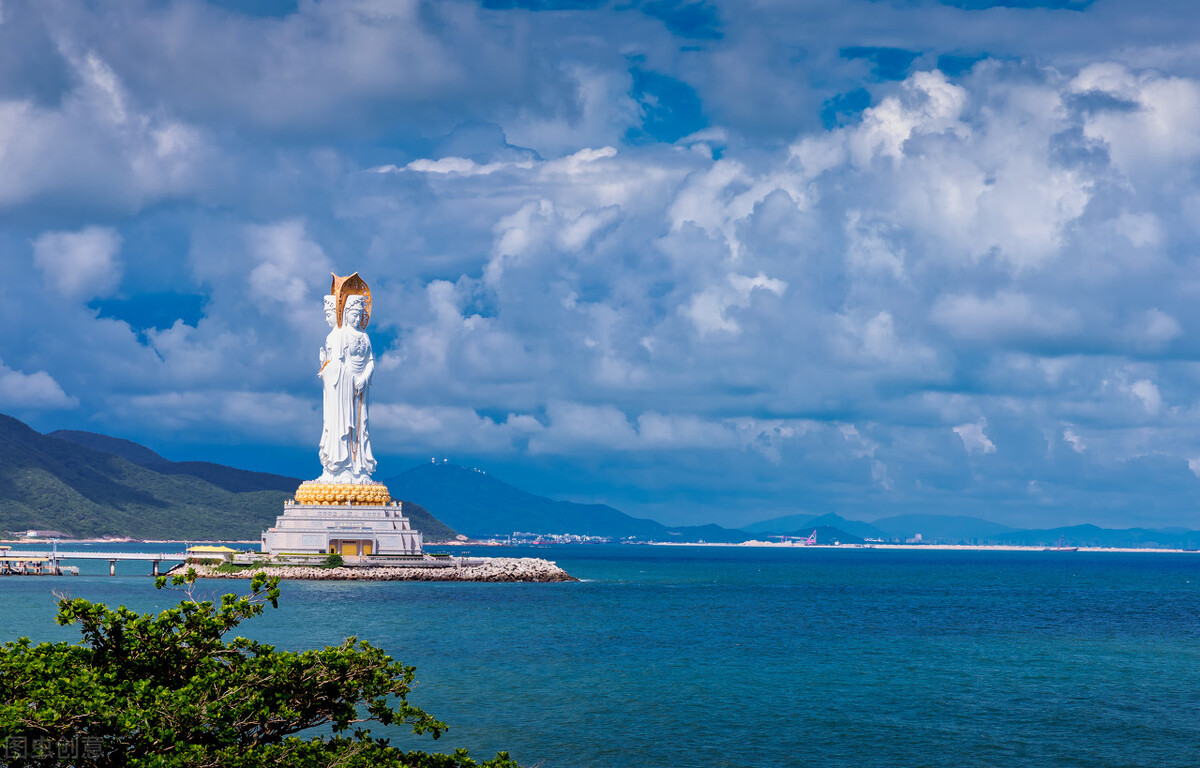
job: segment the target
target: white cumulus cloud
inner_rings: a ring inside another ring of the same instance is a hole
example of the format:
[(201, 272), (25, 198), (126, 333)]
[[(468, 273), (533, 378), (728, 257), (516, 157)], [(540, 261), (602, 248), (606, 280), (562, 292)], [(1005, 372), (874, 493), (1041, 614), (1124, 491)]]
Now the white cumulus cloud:
[(953, 431), (957, 434), (962, 441), (964, 447), (969, 454), (986, 454), (995, 453), (997, 449), (995, 445), (988, 437), (986, 433), (987, 419), (981, 416), (976, 422), (968, 423), (953, 427)]
[(9, 368), (0, 361), (0, 407), (18, 410), (44, 410), (73, 408), (78, 407), (79, 401), (76, 397), (68, 396), (54, 378), (44, 371), (38, 371), (28, 374)]
[(110, 294), (121, 281), (122, 266), (117, 256), (123, 239), (114, 229), (105, 227), (89, 227), (75, 232), (45, 232), (34, 241), (34, 261), (47, 283), (54, 287), (60, 295), (72, 299), (89, 299)]
[(1147, 379), (1140, 379), (1129, 385), (1128, 390), (1141, 404), (1147, 413), (1153, 415), (1158, 414), (1162, 407), (1163, 403), (1159, 389), (1153, 382)]

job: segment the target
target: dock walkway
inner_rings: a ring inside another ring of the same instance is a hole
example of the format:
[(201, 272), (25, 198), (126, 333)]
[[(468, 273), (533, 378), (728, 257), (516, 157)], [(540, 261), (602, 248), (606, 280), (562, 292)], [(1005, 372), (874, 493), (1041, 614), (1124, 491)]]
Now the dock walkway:
[[(51, 573), (58, 574), (70, 572), (71, 568), (61, 566), (58, 561), (69, 560), (109, 560), (109, 575), (113, 577), (116, 573), (116, 562), (121, 561), (148, 561), (152, 564), (151, 575), (159, 576), (161, 562), (184, 562), (188, 557), (187, 552), (173, 553), (120, 552), (70, 551), (61, 550), (49, 551), (17, 550), (9, 549), (3, 552), (0, 561), (3, 565), (0, 573), (15, 575), (26, 573)], [(21, 564), (41, 564), (31, 569), (30, 565)], [(79, 568), (72, 569), (77, 574)]]

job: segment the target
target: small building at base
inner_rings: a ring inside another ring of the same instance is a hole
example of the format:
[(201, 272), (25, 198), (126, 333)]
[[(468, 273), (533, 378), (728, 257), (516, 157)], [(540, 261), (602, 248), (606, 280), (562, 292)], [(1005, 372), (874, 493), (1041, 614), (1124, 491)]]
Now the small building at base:
[(219, 560), (226, 563), (232, 562), (233, 555), (238, 551), (228, 547), (212, 545), (199, 545), (188, 547), (187, 550), (188, 562), (195, 562), (203, 560)]
[(335, 553), (347, 556), (421, 555), (422, 551), (422, 533), (412, 529), (409, 520), (403, 516), (402, 502), (374, 505), (352, 504), (338, 505), (286, 502), (284, 514), (277, 518), (275, 526), (265, 531), (262, 536), (262, 552), (273, 556), (280, 554), (324, 554)]

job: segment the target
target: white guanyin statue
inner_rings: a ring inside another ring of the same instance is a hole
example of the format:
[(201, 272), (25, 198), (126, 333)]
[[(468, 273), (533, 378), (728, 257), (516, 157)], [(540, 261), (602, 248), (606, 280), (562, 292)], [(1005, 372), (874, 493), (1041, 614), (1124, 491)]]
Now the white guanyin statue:
[[(332, 294), (323, 297), (324, 299), (324, 306), (325, 320), (331, 330), (338, 328), (337, 317), (337, 297)], [(329, 340), (327, 336), (326, 343), (320, 348), (319, 355), (319, 362), (321, 366), (318, 376), (322, 376), (326, 362), (328, 358), (327, 344)], [(327, 429), (327, 424), (323, 424), (323, 430), (320, 445), (325, 444)]]
[[(324, 297), (325, 319), (330, 328), (319, 354), (320, 369), (317, 374), (322, 383), (322, 430), (318, 449), (323, 471), (318, 479), (302, 482), (291, 503), (308, 506), (395, 506), (385, 485), (371, 479), (376, 467), (369, 436), (369, 392), (375, 365), (371, 342), (365, 331), (371, 316), (371, 288), (355, 273), (348, 276), (333, 275), (329, 295)], [(341, 546), (336, 543), (326, 542), (326, 546)]]
[[(324, 301), (324, 310), (326, 323), (332, 330), (338, 326), (337, 319), (337, 297), (331, 294), (323, 297)], [(321, 352), (320, 361), (322, 363), (326, 360), (324, 346)]]
[[(326, 298), (326, 317), (332, 326), (320, 355), (322, 366), (319, 373), (323, 387), (323, 427), (319, 450), (323, 472), (317, 483), (357, 484), (372, 483), (371, 476), (377, 466), (370, 445), (368, 425), (369, 389), (374, 369), (374, 358), (369, 336), (364, 332), (369, 316), (369, 293), (352, 293), (343, 290)], [(337, 319), (337, 304), (342, 304), (340, 323), (331, 322)], [(355, 274), (353, 278), (366, 290), (365, 284)]]

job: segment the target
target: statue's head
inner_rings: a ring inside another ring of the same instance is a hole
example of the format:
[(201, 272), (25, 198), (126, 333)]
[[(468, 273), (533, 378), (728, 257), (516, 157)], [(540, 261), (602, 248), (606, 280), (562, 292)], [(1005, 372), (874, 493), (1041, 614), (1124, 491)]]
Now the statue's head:
[(326, 322), (331, 329), (337, 325), (336, 310), (336, 296), (327, 294), (324, 298), (324, 311)]
[(351, 325), (363, 330), (367, 327), (372, 309), (371, 292), (369, 287), (357, 273), (344, 277), (333, 274), (331, 284), (330, 295), (336, 297), (337, 307), (335, 314), (338, 327), (343, 327), (349, 306), (348, 302), (353, 299), (358, 307), (357, 316), (358, 320)]
[(362, 325), (364, 310), (364, 300), (362, 295), (355, 294), (347, 297), (345, 303), (343, 311), (343, 327), (348, 327), (361, 329)]

